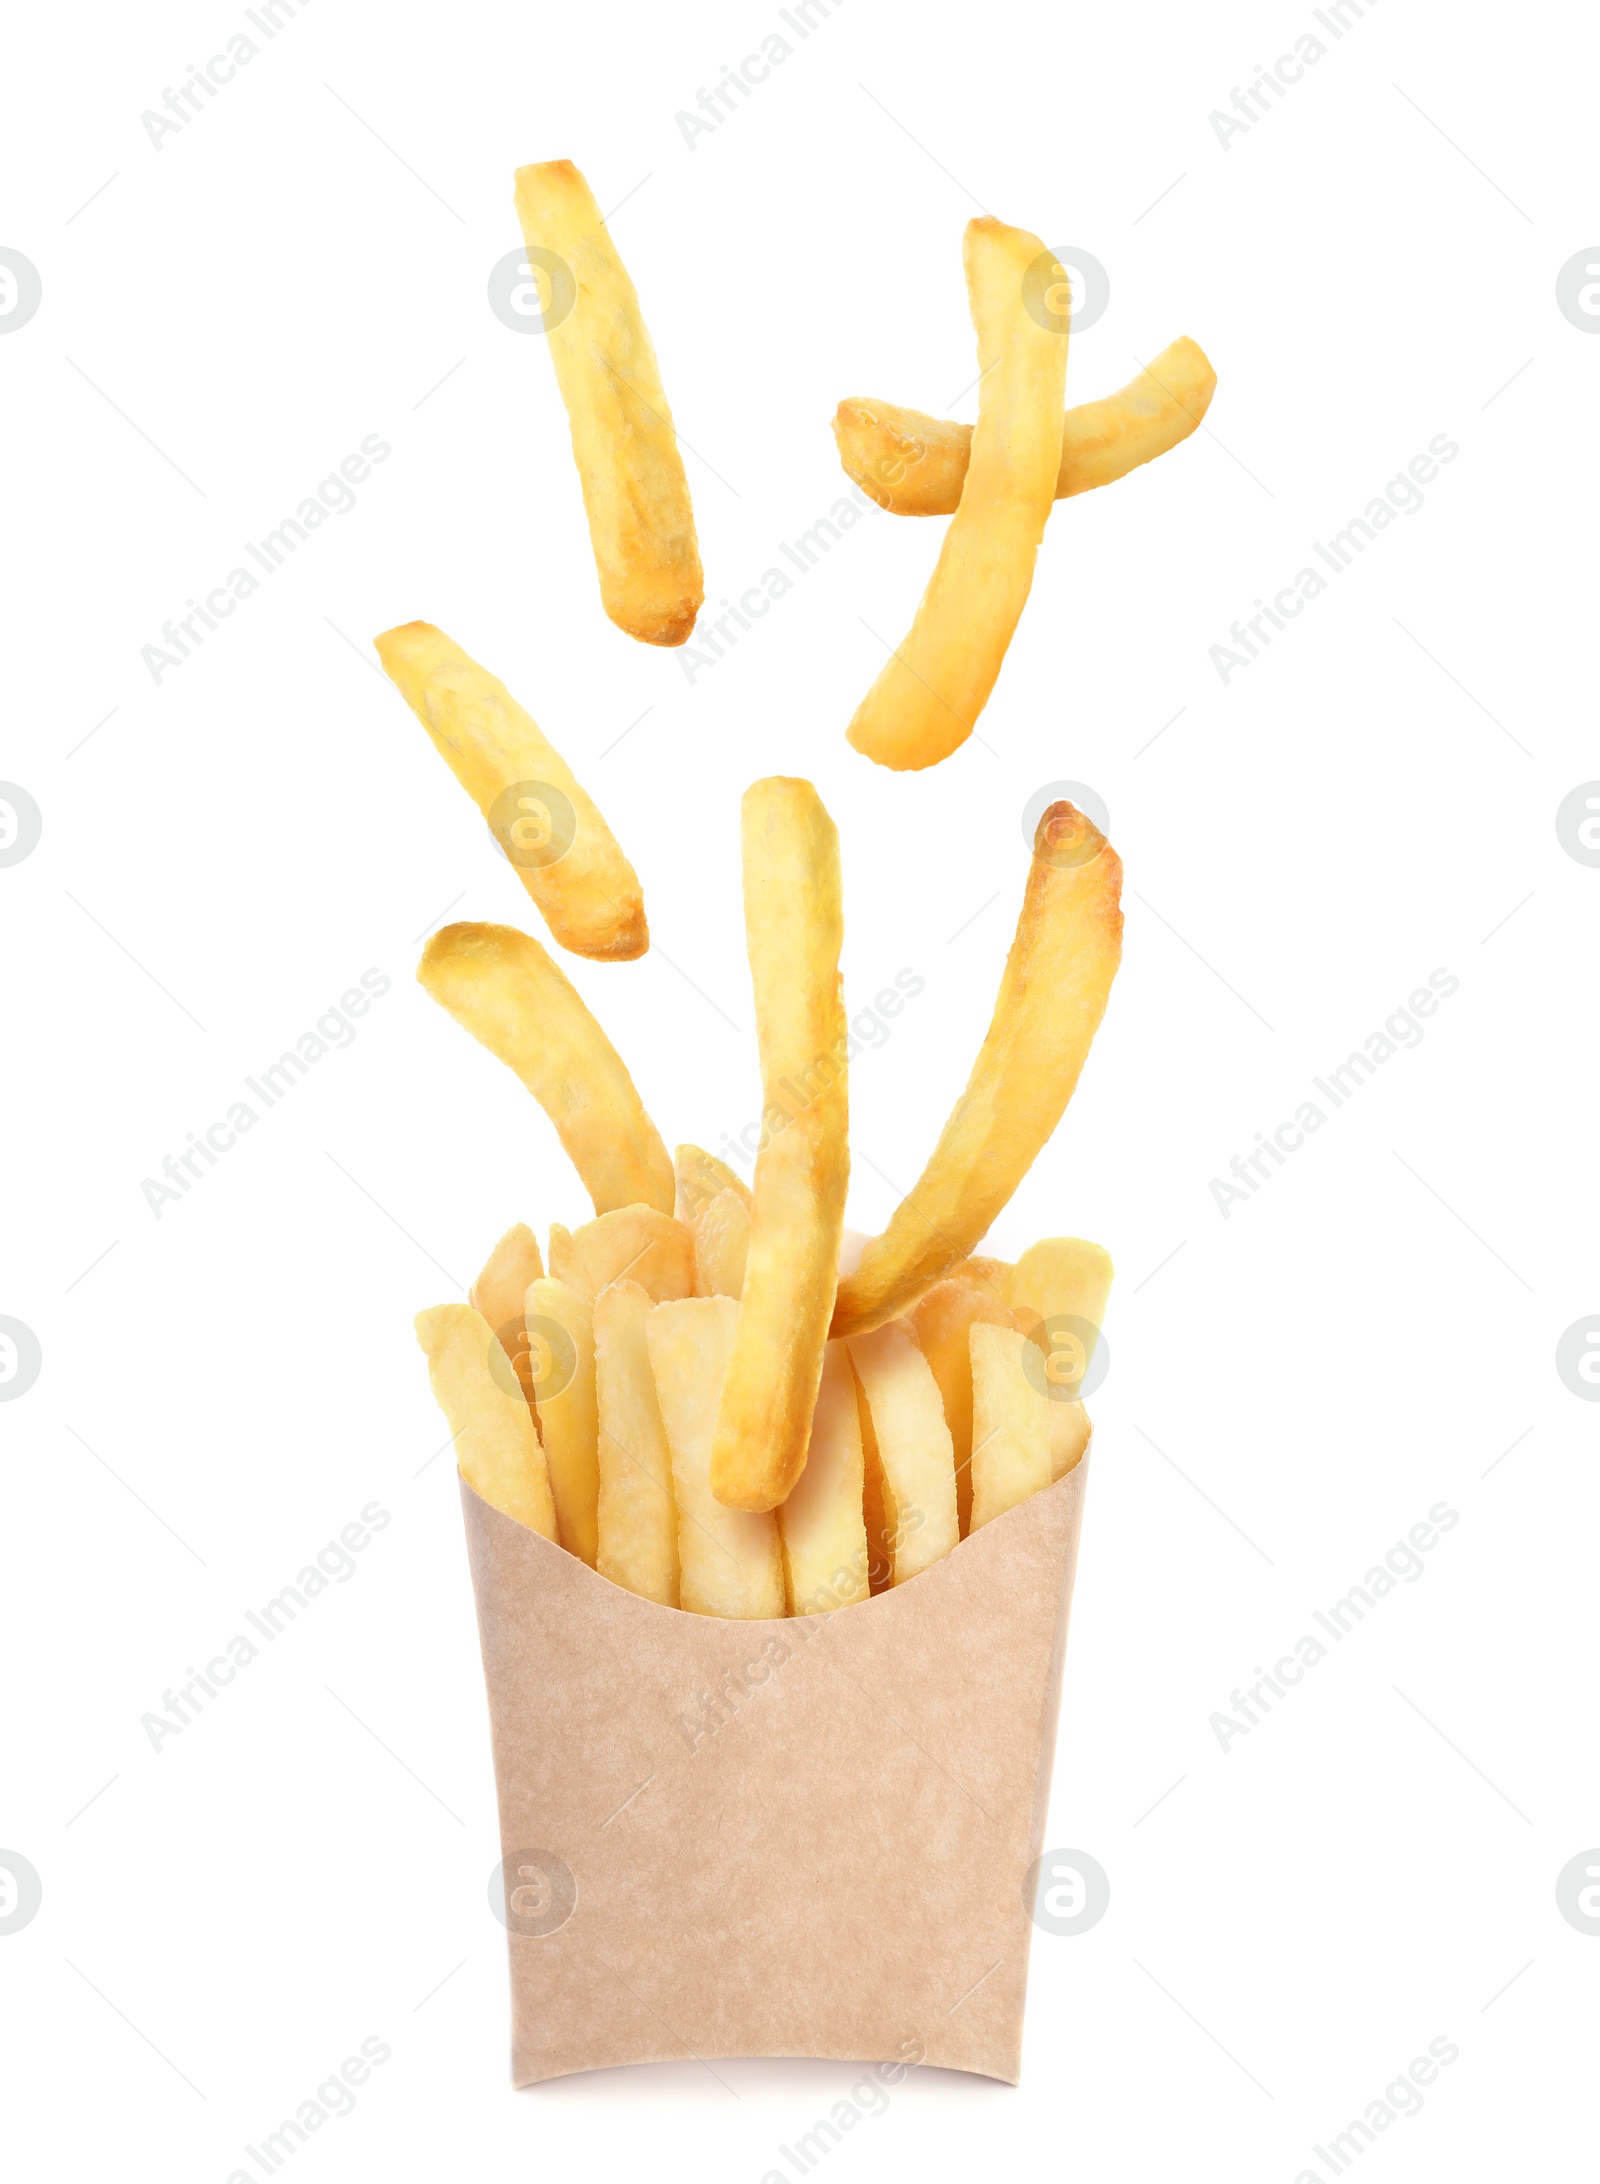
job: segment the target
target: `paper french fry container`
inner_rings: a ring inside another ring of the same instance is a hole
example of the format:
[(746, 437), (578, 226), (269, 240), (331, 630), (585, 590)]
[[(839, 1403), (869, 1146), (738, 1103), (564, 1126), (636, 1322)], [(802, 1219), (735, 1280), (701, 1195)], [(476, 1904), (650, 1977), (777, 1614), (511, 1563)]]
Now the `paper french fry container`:
[(1045, 1825), (1066, 1632), (1089, 1459), (993, 1523), (906, 1584), (841, 1611), (785, 1620), (730, 1621), (677, 1611), (632, 1595), (461, 1487), (492, 1728), (504, 1864), (491, 1890), (508, 1928), (516, 2085), (622, 2063), (755, 2056), (889, 2060), (920, 2044), (926, 2062), (1017, 2082), (1032, 1921), (1026, 1891)]

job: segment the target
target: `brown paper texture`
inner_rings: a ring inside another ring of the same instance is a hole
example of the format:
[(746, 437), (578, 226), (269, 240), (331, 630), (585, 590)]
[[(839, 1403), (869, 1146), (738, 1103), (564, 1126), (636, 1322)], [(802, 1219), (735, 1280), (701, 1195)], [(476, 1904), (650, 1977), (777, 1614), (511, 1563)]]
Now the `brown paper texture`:
[(669, 1609), (626, 1592), (461, 1487), (490, 1709), (508, 1902), (515, 2084), (621, 2063), (751, 2056), (892, 2060), (919, 2042), (926, 2062), (1017, 2082), (1032, 1918), (1023, 1893), (1045, 1826), (1066, 1629), (1089, 1459), (1064, 1478), (984, 1528), (907, 1584), (834, 1613), (782, 1620), (732, 1622)]

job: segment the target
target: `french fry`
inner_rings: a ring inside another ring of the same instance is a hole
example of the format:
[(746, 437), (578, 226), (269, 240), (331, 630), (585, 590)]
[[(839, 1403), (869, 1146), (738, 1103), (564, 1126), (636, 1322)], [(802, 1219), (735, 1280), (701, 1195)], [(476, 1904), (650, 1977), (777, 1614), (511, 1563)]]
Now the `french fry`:
[(1053, 264), (1037, 237), (985, 216), (968, 222), (963, 253), (980, 367), (979, 416), (961, 496), (909, 636), (889, 659), (849, 725), (848, 741), (871, 759), (898, 770), (927, 768), (948, 756), (968, 738), (992, 690), (1031, 587), (1036, 557), (1053, 500), (1060, 458), (1067, 351), (1066, 316), (1041, 310), (1031, 288), (1036, 268)]
[(524, 1304), (530, 1373), (562, 1545), (593, 1568), (597, 1559), (598, 1458), (593, 1319), (591, 1305), (563, 1282), (547, 1278), (531, 1283)]
[(539, 942), (511, 927), (458, 922), (431, 937), (416, 973), (425, 990), (494, 1055), (514, 1071), (549, 1116), (599, 1215), (638, 1203), (670, 1213), (675, 1195), (671, 1163), (623, 1062), (572, 985)]
[(497, 1331), (513, 1318), (520, 1319), (523, 1299), (529, 1282), (543, 1277), (545, 1271), (536, 1235), (526, 1223), (516, 1223), (502, 1235), (469, 1291), (469, 1301)]
[(616, 1209), (572, 1231), (553, 1224), (550, 1233), (550, 1272), (592, 1302), (611, 1284), (626, 1278), (641, 1286), (653, 1301), (667, 1301), (695, 1294), (695, 1242), (687, 1225), (643, 1203)]
[(773, 777), (753, 784), (742, 801), (742, 839), (746, 935), (752, 976), (766, 1124), (757, 1158), (748, 1250), (734, 1348), (722, 1390), (711, 1461), (712, 1492), (729, 1508), (766, 1512), (785, 1498), (803, 1469), (834, 1295), (848, 1175), (846, 1028), (839, 968), (843, 915), (837, 831), (810, 782)]
[(968, 1081), (918, 1182), (896, 1211), (886, 1231), (867, 1246), (857, 1271), (839, 1284), (831, 1331), (835, 1337), (859, 1334), (905, 1312), (981, 1240), (1059, 1121), (1074, 1088), (1107, 1001), (1121, 947), (1121, 860), (1097, 829), (1068, 802), (1052, 804), (1040, 820), (1023, 905), (986, 1037)]
[(922, 1297), (911, 1316), (917, 1338), (939, 1388), (945, 1419), (952, 1438), (960, 1534), (965, 1538), (970, 1528), (973, 1401), (969, 1332), (976, 1321), (1009, 1328), (1018, 1325), (1012, 1312), (984, 1285), (953, 1277), (935, 1283)]
[(724, 1191), (702, 1208), (693, 1221), (695, 1273), (694, 1295), (722, 1295), (738, 1298), (742, 1292), (748, 1253), (751, 1219), (749, 1207), (734, 1190)]
[(492, 1371), (489, 1355), (497, 1340), (487, 1320), (469, 1304), (449, 1303), (418, 1313), (415, 1324), (418, 1341), (427, 1357), (433, 1394), (452, 1429), (458, 1468), (474, 1492), (506, 1515), (553, 1541), (559, 1536), (550, 1478), (527, 1404)]
[(1062, 1403), (1051, 1401), (1050, 1406), (1050, 1456), (1052, 1481), (1060, 1479), (1078, 1463), (1090, 1445), (1093, 1429), (1085, 1404), (1079, 1399)]
[(646, 1320), (646, 1339), (671, 1460), (674, 1495), (677, 1506), (681, 1608), (733, 1619), (780, 1617), (785, 1611), (783, 1563), (776, 1517), (728, 1507), (713, 1494), (711, 1482), (712, 1443), (721, 1388), (733, 1352), (740, 1309), (731, 1299), (709, 1297), (655, 1305)]
[(687, 639), (703, 599), (703, 581), (689, 490), (653, 346), (641, 316), (638, 298), (583, 175), (567, 160), (527, 165), (516, 172), (516, 207), (534, 275), (544, 275), (544, 329), (568, 419), (605, 611), (617, 626), (644, 642), (675, 647)]
[(863, 1516), (867, 1542), (869, 1589), (874, 1596), (891, 1588), (893, 1581), (892, 1519), (880, 1451), (866, 1394), (852, 1368), (857, 1404), (858, 1427), (863, 1443)]
[(855, 1382), (844, 1344), (829, 1344), (824, 1357), (805, 1468), (777, 1514), (784, 1555), (787, 1606), (789, 1615), (813, 1614), (869, 1598), (868, 1549), (863, 1513), (863, 1449)]
[(426, 730), (435, 747), (479, 809), (559, 945), (579, 955), (600, 960), (634, 960), (648, 948), (648, 932), (639, 880), (602, 816), (558, 752), (503, 684), (430, 623), (415, 622), (386, 631), (374, 641), (382, 665)]
[(952, 1438), (945, 1419), (939, 1388), (908, 1322), (896, 1320), (851, 1340), (847, 1347), (871, 1417), (879, 1469), (885, 1543), (891, 1560), (891, 1583), (899, 1585), (954, 1549), (960, 1536)]
[(530, 1282), (543, 1276), (544, 1268), (534, 1232), (525, 1224), (518, 1223), (503, 1234), (469, 1291), (469, 1302), (495, 1332), (508, 1366), (520, 1383), (531, 1411), (534, 1399), (528, 1372), (528, 1356), (523, 1316), (523, 1298)]
[(609, 1284), (595, 1301), (593, 1316), (598, 1432), (597, 1572), (629, 1590), (671, 1608), (679, 1605), (677, 1522), (669, 1453), (648, 1352), (646, 1325), (654, 1303), (648, 1291), (633, 1279), (620, 1279)]
[[(1202, 423), (1216, 386), (1216, 375), (1200, 346), (1181, 336), (1113, 396), (1066, 409), (1054, 498), (1059, 500), (1112, 483), (1181, 443)], [(850, 398), (840, 402), (832, 425), (844, 471), (880, 506), (898, 515), (944, 515), (958, 508), (970, 459), (973, 428), (875, 399)]]
[(1019, 1330), (978, 1322), (970, 1330), (973, 1407), (972, 1496), (970, 1528), (973, 1532), (1051, 1483), (1050, 1418), (1052, 1407), (1045, 1392), (1042, 1368), (1029, 1372), (1026, 1360), (1033, 1347)]
[(1045, 1355), (1045, 1377), (1050, 1406), (1052, 1476), (1059, 1479), (1078, 1462), (1088, 1444), (1091, 1428), (1080, 1390), (1094, 1353), (1113, 1277), (1111, 1257), (1100, 1245), (1076, 1238), (1055, 1238), (1038, 1241), (1020, 1257), (1011, 1281), (1017, 1319)]
[(992, 1257), (973, 1255), (961, 1261), (951, 1269), (948, 1277), (980, 1289), (997, 1302), (1008, 1302), (1013, 1264)]
[(718, 1158), (691, 1144), (681, 1144), (674, 1151), (674, 1166), (676, 1187), (675, 1214), (680, 1220), (691, 1221), (696, 1212), (725, 1190), (732, 1190), (740, 1197), (748, 1211), (753, 1202), (751, 1190), (734, 1171)]

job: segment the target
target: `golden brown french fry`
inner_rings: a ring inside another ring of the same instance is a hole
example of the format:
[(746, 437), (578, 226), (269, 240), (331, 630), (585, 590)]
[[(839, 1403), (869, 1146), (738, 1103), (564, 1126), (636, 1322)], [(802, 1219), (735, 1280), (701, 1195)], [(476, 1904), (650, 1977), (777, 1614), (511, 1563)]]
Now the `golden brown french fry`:
[[(1066, 409), (1055, 493), (1057, 501), (1110, 483), (1182, 443), (1203, 421), (1216, 386), (1216, 375), (1200, 346), (1181, 336), (1113, 396)], [(832, 424), (844, 471), (881, 507), (901, 516), (953, 514), (959, 504), (970, 458), (973, 428), (873, 399), (849, 398), (840, 403)]]
[(890, 1589), (893, 1583), (892, 1516), (881, 1456), (866, 1395), (852, 1369), (857, 1401), (858, 1426), (863, 1444), (863, 1517), (867, 1541), (869, 1589), (873, 1596)]
[(420, 1312), (414, 1322), (419, 1343), (427, 1356), (433, 1393), (452, 1430), (459, 1472), (478, 1495), (511, 1518), (550, 1539), (559, 1538), (547, 1464), (525, 1401), (491, 1369), (490, 1356), (498, 1341), (485, 1318), (469, 1304), (451, 1303)]
[(911, 1316), (917, 1338), (937, 1382), (953, 1445), (960, 1533), (964, 1538), (970, 1529), (973, 1402), (969, 1333), (975, 1321), (1009, 1328), (1017, 1325), (1013, 1313), (985, 1286), (954, 1277), (935, 1283), (920, 1300)]
[(1051, 805), (1040, 820), (1024, 901), (983, 1048), (926, 1167), (883, 1234), (868, 1244), (857, 1271), (839, 1284), (831, 1332), (837, 1337), (861, 1333), (905, 1312), (980, 1241), (1033, 1162), (1067, 1106), (1106, 1004), (1121, 947), (1121, 860), (1092, 823), (1066, 801)]
[(777, 1515), (783, 1547), (788, 1614), (795, 1615), (821, 1612), (869, 1598), (868, 1549), (863, 1513), (863, 1449), (855, 1383), (844, 1344), (829, 1344), (824, 1357), (805, 1468)]
[(973, 1419), (971, 1531), (977, 1529), (1051, 1483), (1050, 1416), (1052, 1407), (1045, 1392), (1042, 1362), (1028, 1338), (1017, 1330), (976, 1321), (970, 1331)]
[(568, 419), (605, 611), (617, 626), (644, 642), (675, 647), (686, 640), (703, 599), (703, 581), (689, 490), (653, 346), (641, 316), (638, 298), (583, 175), (568, 160), (525, 165), (516, 172), (516, 208), (540, 291), (545, 332)]
[(1052, 1481), (1061, 1478), (1077, 1464), (1090, 1444), (1093, 1428), (1084, 1403), (1079, 1399), (1064, 1403), (1050, 1402), (1050, 1456)]
[(457, 923), (431, 937), (416, 974), (425, 991), (517, 1075), (549, 1116), (599, 1215), (637, 1202), (671, 1213), (674, 1191), (671, 1163), (623, 1062), (574, 988), (541, 944), (516, 929), (493, 924)]
[(653, 1305), (651, 1295), (637, 1281), (623, 1279), (612, 1282), (595, 1301), (593, 1317), (598, 1425), (597, 1571), (626, 1589), (670, 1607), (679, 1606), (677, 1519), (669, 1454), (648, 1353), (646, 1324)]
[(536, 1235), (526, 1223), (517, 1223), (507, 1230), (498, 1241), (469, 1292), (469, 1301), (497, 1331), (513, 1319), (520, 1321), (524, 1294), (529, 1283), (542, 1277), (545, 1271)]
[(960, 1538), (952, 1440), (937, 1383), (908, 1322), (896, 1320), (849, 1341), (849, 1354), (870, 1412), (879, 1463), (884, 1526), (894, 1585), (899, 1585), (955, 1548)]
[(1050, 1238), (1034, 1243), (1021, 1257), (1014, 1272), (1012, 1293), (1019, 1322), (1045, 1354), (1046, 1387), (1050, 1400), (1052, 1475), (1058, 1479), (1074, 1466), (1088, 1445), (1091, 1427), (1080, 1392), (1097, 1344), (1113, 1276), (1111, 1256), (1100, 1245), (1077, 1238)]
[(743, 884), (766, 1123), (757, 1157), (749, 1242), (734, 1350), (722, 1391), (711, 1462), (712, 1491), (729, 1508), (768, 1511), (784, 1499), (803, 1469), (834, 1294), (848, 1175), (846, 1025), (839, 968), (843, 923), (838, 833), (810, 782), (779, 777), (758, 781), (745, 792), (742, 809)]
[(997, 1302), (1008, 1302), (1013, 1264), (991, 1257), (974, 1255), (961, 1261), (951, 1269), (948, 1278), (961, 1281), (980, 1289)]
[(695, 1214), (723, 1191), (731, 1190), (740, 1197), (748, 1211), (753, 1202), (751, 1190), (734, 1171), (718, 1158), (691, 1144), (681, 1144), (674, 1151), (674, 1166), (676, 1185), (675, 1214), (680, 1220), (691, 1221)]
[(1036, 555), (1053, 501), (1060, 454), (1068, 341), (1066, 314), (1041, 307), (1041, 271), (1066, 279), (1036, 236), (985, 216), (968, 222), (963, 253), (980, 366), (979, 415), (962, 493), (909, 636), (887, 662), (849, 725), (848, 740), (871, 760), (899, 770), (925, 768), (947, 757), (967, 739), (988, 699), (1032, 585)]
[(438, 629), (422, 621), (389, 630), (374, 640), (381, 662), (457, 779), (472, 797), (559, 946), (597, 960), (630, 960), (647, 951), (648, 932), (640, 883), (602, 816), (565, 762), (505, 686)]
[(545, 1274), (535, 1233), (525, 1224), (518, 1223), (503, 1234), (469, 1291), (469, 1301), (495, 1332), (508, 1365), (523, 1390), (531, 1410), (534, 1401), (527, 1373), (527, 1350), (522, 1303), (529, 1283)]
[(700, 1210), (693, 1222), (695, 1273), (694, 1295), (722, 1295), (738, 1298), (742, 1292), (749, 1245), (751, 1213), (743, 1198), (730, 1189), (718, 1195)]
[[(1009, 1300), (1014, 1308), (1045, 1320), (1055, 1317), (1076, 1318), (1097, 1334), (1102, 1325), (1114, 1271), (1109, 1253), (1098, 1243), (1079, 1238), (1059, 1237), (1038, 1240), (1021, 1255), (1010, 1275)], [(1094, 1345), (1089, 1340), (1083, 1366), (1086, 1370)]]
[(596, 1566), (598, 1473), (594, 1337), (591, 1305), (563, 1282), (547, 1278), (533, 1281), (526, 1294), (524, 1307), (531, 1379), (562, 1545), (592, 1567)]
[(674, 1494), (679, 1515), (680, 1606), (686, 1610), (733, 1619), (778, 1617), (786, 1613), (783, 1568), (777, 1521), (773, 1515), (729, 1508), (714, 1496), (711, 1486), (712, 1442), (720, 1392), (734, 1347), (740, 1308), (730, 1299), (709, 1297), (655, 1305), (646, 1321), (646, 1338), (671, 1459)]
[(641, 1204), (615, 1209), (571, 1232), (553, 1224), (550, 1233), (550, 1274), (568, 1283), (578, 1294), (593, 1302), (610, 1283), (627, 1278), (642, 1287), (653, 1301), (665, 1301), (695, 1294), (695, 1244), (688, 1226), (650, 1206)]

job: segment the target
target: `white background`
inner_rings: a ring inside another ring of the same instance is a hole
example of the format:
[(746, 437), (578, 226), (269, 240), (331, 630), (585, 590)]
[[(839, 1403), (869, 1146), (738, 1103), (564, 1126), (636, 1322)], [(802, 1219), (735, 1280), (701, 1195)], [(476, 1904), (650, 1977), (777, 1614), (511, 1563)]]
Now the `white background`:
[[(852, 1005), (912, 966), (927, 988), (853, 1073), (854, 1225), (875, 1229), (919, 1166), (981, 1037), (1025, 874), (1022, 808), (1059, 779), (1096, 790), (1128, 869), (1126, 960), (1080, 1095), (993, 1237), (1007, 1256), (1041, 1232), (1103, 1238), (1119, 1265), (1047, 1840), (1104, 1864), (1112, 1903), (1090, 1934), (1036, 1937), (1021, 2089), (923, 2071), (827, 2158), (827, 2172), (1293, 2179), (1437, 2035), (1460, 2057), (1361, 2161), (1386, 2178), (1553, 2173), (1588, 2147), (1600, 1942), (1558, 1914), (1556, 1873), (1600, 1837), (1594, 1717), (1596, 1424), (1553, 1366), (1562, 1330), (1594, 1311), (1595, 872), (1557, 841), (1557, 803), (1597, 773), (1593, 690), (1594, 339), (1556, 308), (1557, 270), (1595, 238), (1591, 29), (1563, 12), (1376, 5), (1253, 127), (1221, 144), (1207, 115), (1315, 24), (1308, 6), (835, 10), (731, 119), (687, 147), (674, 114), (777, 27), (777, 8), (427, 9), (315, 0), (159, 151), (139, 116), (245, 23), (232, 4), (14, 15), (1, 241), (38, 266), (43, 306), (0, 344), (6, 438), (7, 777), (38, 800), (42, 843), (0, 876), (11, 1065), (0, 1309), (36, 1331), (44, 1370), (3, 1419), (5, 1754), (0, 1840), (43, 1876), (39, 1916), (0, 1942), (4, 2123), (21, 2174), (216, 2180), (370, 2035), (394, 2056), (295, 2160), (296, 2176), (761, 2178), (853, 2081), (846, 2065), (683, 2062), (510, 2092), (504, 1938), (485, 1901), (499, 1845), (457, 1495), (409, 1319), (463, 1286), (509, 1221), (581, 1218), (585, 1202), (541, 1114), (413, 985), (419, 942), (446, 914), (533, 923), (523, 892), (371, 658), (377, 630), (431, 618), (509, 681), (588, 784), (641, 872), (656, 946), (634, 966), (565, 965), (621, 1047), (668, 1142), (739, 1128), (758, 1102), (737, 887), (739, 795), (763, 772), (809, 774), (842, 829)], [(960, 230), (984, 208), (1105, 264), (1111, 307), (1073, 342), (1068, 399), (1104, 394), (1185, 331), (1220, 374), (1207, 431), (1119, 486), (1060, 505), (981, 737), (929, 774), (891, 775), (850, 752), (842, 731), (932, 568), (939, 526), (871, 514), (713, 670), (629, 642), (603, 618), (549, 358), (489, 312), (487, 275), (515, 244), (513, 167), (573, 157), (615, 217), (685, 442), (711, 600), (745, 589), (844, 492), (827, 420), (847, 392), (975, 415)], [(139, 1719), (372, 1500), (393, 1520), (301, 1622), (158, 1755)], [(358, 1031), (158, 1220), (140, 1188), (371, 965), (394, 982)], [(357, 497), (158, 687), (139, 654), (371, 433), (393, 448)], [(1270, 1717), (1223, 1752), (1208, 1720), (1440, 1500), (1460, 1523)], [(1208, 1187), (1439, 967), (1460, 989), (1354, 1099), (1226, 1220)], [(1460, 456), (1259, 659), (1224, 685), (1208, 654), (1440, 433)]]

